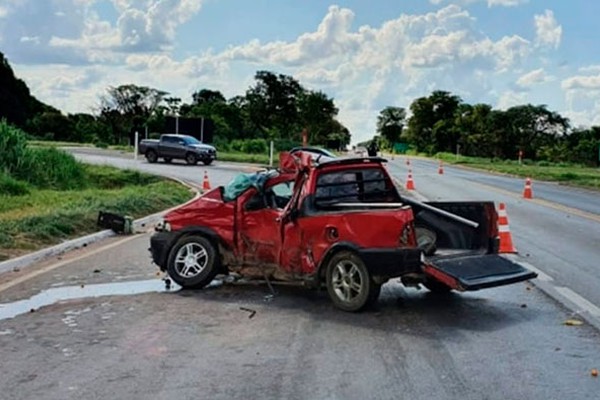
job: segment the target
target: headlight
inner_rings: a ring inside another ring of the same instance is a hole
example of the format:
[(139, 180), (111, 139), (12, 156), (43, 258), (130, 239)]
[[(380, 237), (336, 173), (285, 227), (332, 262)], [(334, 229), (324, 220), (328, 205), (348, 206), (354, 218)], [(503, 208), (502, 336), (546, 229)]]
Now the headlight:
[(171, 231), (171, 224), (163, 219), (162, 219), (158, 221), (155, 226), (155, 231), (161, 232), (163, 231), (167, 232)]

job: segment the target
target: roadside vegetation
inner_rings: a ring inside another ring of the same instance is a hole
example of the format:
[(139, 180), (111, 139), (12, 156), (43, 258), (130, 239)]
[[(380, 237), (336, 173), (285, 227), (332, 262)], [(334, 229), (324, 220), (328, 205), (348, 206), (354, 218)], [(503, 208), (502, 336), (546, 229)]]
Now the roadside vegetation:
[(25, 134), (20, 130), (0, 121), (0, 209), (0, 261), (18, 255), (99, 230), (96, 224), (99, 210), (131, 216), (135, 218), (147, 215), (184, 202), (193, 196), (189, 190), (177, 183), (158, 177), (130, 170), (120, 170), (112, 167), (87, 165), (77, 162), (74, 157), (55, 148), (28, 147)]
[[(525, 159), (520, 163), (516, 160), (506, 160), (464, 156), (447, 153), (437, 153), (433, 158), (440, 160), (448, 164), (461, 165), (472, 168), (493, 172), (526, 178), (529, 177), (535, 180), (550, 181), (558, 182), (562, 184), (600, 190), (600, 169), (566, 162), (556, 163), (545, 161), (536, 161)], [(423, 153), (410, 152), (411, 155), (418, 155), (428, 157)]]

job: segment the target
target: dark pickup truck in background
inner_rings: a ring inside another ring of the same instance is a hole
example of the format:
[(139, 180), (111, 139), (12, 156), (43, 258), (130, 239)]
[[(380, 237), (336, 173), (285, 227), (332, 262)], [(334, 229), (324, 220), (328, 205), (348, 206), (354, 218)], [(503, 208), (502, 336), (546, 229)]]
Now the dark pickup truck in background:
[(217, 155), (215, 147), (203, 143), (191, 136), (176, 134), (162, 134), (159, 140), (153, 139), (145, 139), (140, 142), (138, 153), (143, 154), (150, 163), (156, 163), (159, 158), (163, 158), (165, 162), (169, 163), (174, 159), (184, 159), (188, 165), (194, 165), (201, 161), (206, 165), (210, 165), (217, 157)]

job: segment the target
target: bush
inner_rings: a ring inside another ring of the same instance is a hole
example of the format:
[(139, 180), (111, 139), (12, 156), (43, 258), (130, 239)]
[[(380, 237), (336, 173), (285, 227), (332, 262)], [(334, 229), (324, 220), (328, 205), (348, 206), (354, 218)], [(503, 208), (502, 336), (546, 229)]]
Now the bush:
[(251, 139), (243, 142), (242, 148), (242, 152), (249, 154), (263, 154), (268, 152), (268, 146), (266, 140), (262, 139)]
[(17, 196), (29, 194), (29, 187), (25, 182), (19, 181), (15, 179), (8, 175), (4, 174), (0, 172), (0, 194), (5, 194), (11, 196)]
[(21, 169), (23, 164), (25, 161), (25, 155), (27, 148), (27, 138), (25, 133), (19, 129), (10, 125), (3, 119), (0, 123), (0, 156), (0, 171), (4, 171), (9, 174), (11, 174)]
[(12, 175), (19, 179), (28, 182), (33, 185), (40, 188), (49, 188), (63, 190), (81, 188), (85, 186), (85, 176), (83, 167), (73, 156), (55, 148), (28, 148), (25, 153), (24, 160), (21, 168)]

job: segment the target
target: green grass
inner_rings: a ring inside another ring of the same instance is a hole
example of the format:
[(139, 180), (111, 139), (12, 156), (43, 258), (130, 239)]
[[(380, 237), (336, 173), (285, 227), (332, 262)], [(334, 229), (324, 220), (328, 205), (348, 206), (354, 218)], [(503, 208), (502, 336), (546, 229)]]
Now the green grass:
[(61, 141), (54, 141), (32, 140), (27, 140), (28, 145), (35, 147), (94, 147), (94, 144), (90, 143), (67, 142)]
[(456, 155), (447, 153), (440, 153), (434, 157), (450, 164), (464, 165), (470, 167), (488, 171), (512, 175), (522, 177), (529, 177), (535, 180), (556, 181), (565, 184), (595, 189), (600, 190), (600, 168), (592, 168), (574, 164), (564, 163), (551, 163), (543, 161), (537, 162), (526, 160), (521, 164), (514, 160), (493, 160), (482, 158), (459, 156), (457, 159)]
[(96, 225), (98, 211), (105, 211), (139, 218), (185, 202), (192, 197), (192, 193), (185, 187), (177, 183), (161, 178), (132, 171), (122, 171), (115, 168), (85, 165), (85, 171), (88, 183), (85, 189), (73, 190), (29, 189), (29, 194), (13, 196), (0, 195), (0, 260), (59, 243), (70, 238), (82, 236), (100, 230)]
[[(245, 163), (265, 164), (269, 163), (269, 154), (250, 154), (234, 152), (219, 152), (218, 150), (217, 155), (219, 161), (225, 161)], [(274, 164), (278, 164), (278, 153), (274, 155)]]

